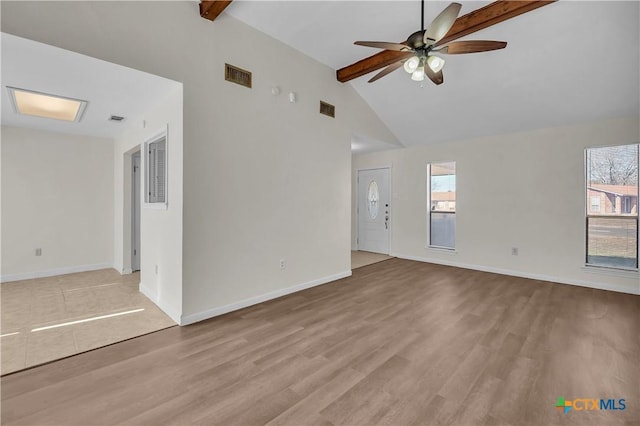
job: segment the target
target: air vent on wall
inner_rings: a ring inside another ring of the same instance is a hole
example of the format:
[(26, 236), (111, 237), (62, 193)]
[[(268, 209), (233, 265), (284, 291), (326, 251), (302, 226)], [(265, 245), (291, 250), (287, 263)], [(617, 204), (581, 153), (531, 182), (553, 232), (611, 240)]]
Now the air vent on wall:
[(330, 117), (335, 118), (335, 106), (325, 102), (321, 101), (320, 102), (320, 113), (326, 115)]
[(121, 122), (122, 121), (126, 118), (124, 117), (115, 115), (111, 115), (109, 119), (109, 121)]
[(252, 73), (237, 67), (233, 66), (229, 64), (225, 64), (225, 80), (250, 88), (252, 87)]

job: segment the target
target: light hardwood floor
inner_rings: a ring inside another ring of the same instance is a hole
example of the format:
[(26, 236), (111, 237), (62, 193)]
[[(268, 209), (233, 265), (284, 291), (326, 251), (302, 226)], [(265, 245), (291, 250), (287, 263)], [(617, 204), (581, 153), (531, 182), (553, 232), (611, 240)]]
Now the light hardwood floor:
[[(355, 270), (353, 276), (190, 326), (164, 330), (2, 378), (2, 424), (42, 425), (145, 424), (301, 425), (440, 424), (463, 425), (503, 424), (508, 425), (637, 425), (639, 421), (640, 297), (396, 259), (392, 259)], [(627, 399), (625, 411), (570, 411), (567, 415), (553, 407), (558, 397)]]

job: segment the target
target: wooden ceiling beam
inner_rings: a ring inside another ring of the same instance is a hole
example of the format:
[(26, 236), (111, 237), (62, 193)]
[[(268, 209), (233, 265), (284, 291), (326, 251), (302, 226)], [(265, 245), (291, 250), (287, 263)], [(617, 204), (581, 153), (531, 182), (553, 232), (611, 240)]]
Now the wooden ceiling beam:
[[(436, 45), (441, 45), (527, 12), (557, 1), (553, 0), (515, 1), (499, 0), (462, 16), (458, 17), (449, 32)], [(385, 50), (336, 71), (337, 80), (343, 83), (364, 75), (389, 65), (402, 58), (403, 52)]]
[(406, 58), (406, 52), (386, 50), (383, 50), (375, 54), (337, 71), (337, 80), (343, 83), (356, 78), (385, 67), (394, 63), (402, 59)]
[(216, 19), (233, 0), (214, 0), (210, 1), (201, 1), (200, 6), (200, 15), (204, 18), (213, 21)]
[(557, 0), (514, 1), (509, 1), (501, 0), (490, 4), (457, 18), (454, 24), (448, 33), (436, 45), (442, 45), (454, 40), (517, 16), (528, 12), (557, 1)]

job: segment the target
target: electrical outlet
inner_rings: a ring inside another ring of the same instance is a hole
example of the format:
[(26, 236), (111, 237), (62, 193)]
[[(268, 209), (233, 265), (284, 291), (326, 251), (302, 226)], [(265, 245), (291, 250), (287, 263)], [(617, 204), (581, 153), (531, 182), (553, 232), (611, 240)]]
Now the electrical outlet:
[(42, 256), (42, 249), (40, 248), (36, 248), (35, 251), (35, 256)]
[(285, 259), (280, 259), (280, 269), (284, 269), (286, 268), (286, 264)]
[(518, 256), (519, 253), (519, 249), (517, 247), (513, 247), (512, 246), (511, 253), (514, 256)]

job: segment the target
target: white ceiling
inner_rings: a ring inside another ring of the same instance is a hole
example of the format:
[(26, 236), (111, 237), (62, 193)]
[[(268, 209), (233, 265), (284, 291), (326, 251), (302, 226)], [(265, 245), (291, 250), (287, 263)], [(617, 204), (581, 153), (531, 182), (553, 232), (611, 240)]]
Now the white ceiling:
[[(504, 50), (466, 55), (447, 55), (444, 69), (445, 83), (438, 87), (426, 80), (423, 88), (401, 69), (372, 84), (366, 83), (373, 73), (350, 82), (404, 145), (426, 144), (590, 121), (607, 117), (640, 115), (640, 79), (640, 10), (638, 2), (580, 1), (560, 1), (467, 36), (460, 40), (482, 39), (508, 41), (508, 46)], [(236, 1), (225, 10), (232, 16), (303, 52), (336, 70), (377, 52), (377, 50), (353, 45), (354, 40), (401, 41), (420, 28), (420, 1)], [(425, 4), (427, 25), (449, 2), (429, 2)], [(464, 1), (461, 16), (489, 2)]]
[[(73, 52), (1, 32), (2, 85), (0, 97), (2, 98), (2, 125), (33, 128), (51, 131), (111, 138), (116, 137), (131, 124), (131, 119), (138, 118), (160, 99), (170, 90), (180, 83), (153, 75), (100, 60)], [(6, 86), (10, 86), (88, 101), (88, 105), (80, 122), (66, 122), (52, 119), (20, 115), (14, 112)], [(107, 120), (112, 114), (127, 117), (125, 121), (119, 123)]]

